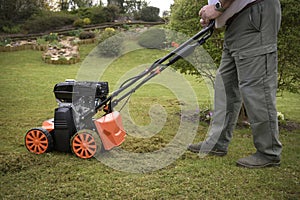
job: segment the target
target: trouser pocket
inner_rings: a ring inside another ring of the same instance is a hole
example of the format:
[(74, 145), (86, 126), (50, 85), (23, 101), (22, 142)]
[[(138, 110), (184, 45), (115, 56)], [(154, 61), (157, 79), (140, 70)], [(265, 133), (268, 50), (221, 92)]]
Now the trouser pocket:
[(251, 25), (255, 30), (260, 31), (261, 29), (262, 22), (263, 6), (261, 3), (257, 3), (259, 4), (256, 4), (250, 7), (249, 18), (249, 19)]
[(277, 52), (273, 52), (266, 55), (266, 68), (267, 72), (266, 72), (268, 76), (272, 75), (276, 75), (277, 73), (277, 62), (278, 58), (277, 57)]
[(251, 50), (246, 50), (235, 53), (234, 57), (238, 73), (238, 75), (240, 83), (244, 81), (258, 79), (266, 76), (275, 75), (277, 74), (277, 49), (276, 45), (269, 45), (261, 47), (250, 49)]

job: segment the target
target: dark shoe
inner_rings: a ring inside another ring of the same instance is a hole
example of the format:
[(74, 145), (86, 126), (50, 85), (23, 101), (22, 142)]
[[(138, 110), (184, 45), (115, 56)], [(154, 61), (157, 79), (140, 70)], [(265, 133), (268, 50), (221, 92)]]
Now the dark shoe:
[(201, 149), (201, 152), (202, 153), (204, 153), (212, 155), (220, 156), (224, 156), (228, 153), (226, 152), (228, 151), (220, 150), (214, 147), (211, 149), (205, 149), (201, 148), (201, 147), (203, 143), (201, 142), (197, 144), (189, 144), (187, 148), (190, 151), (194, 153), (199, 153)]
[(236, 163), (237, 163), (237, 167), (238, 166), (249, 168), (260, 168), (269, 167), (280, 166), (280, 160), (271, 160), (257, 153), (254, 154), (244, 158), (239, 159)]

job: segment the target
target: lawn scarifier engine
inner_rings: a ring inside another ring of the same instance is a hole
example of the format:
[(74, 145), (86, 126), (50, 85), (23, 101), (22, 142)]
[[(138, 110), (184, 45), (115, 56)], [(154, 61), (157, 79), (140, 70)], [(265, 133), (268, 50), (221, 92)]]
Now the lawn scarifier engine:
[[(54, 89), (54, 93), (59, 105), (55, 110), (54, 119), (50, 119), (43, 122), (42, 127), (38, 128), (34, 128), (28, 131), (25, 136), (25, 146), (31, 152), (37, 154), (41, 154), (55, 150), (61, 152), (72, 152), (77, 156), (84, 159), (93, 157), (102, 150), (110, 150), (115, 147), (121, 145), (125, 140), (126, 133), (123, 126), (121, 116), (118, 111), (114, 111), (114, 107), (120, 102), (126, 98), (130, 98), (131, 94), (151, 79), (163, 71), (169, 66), (173, 64), (181, 58), (184, 58), (192, 54), (197, 46), (201, 45), (212, 35), (214, 26), (213, 20), (209, 25), (177, 48), (164, 57), (156, 61), (147, 69), (142, 72), (138, 75), (127, 80), (115, 91), (108, 96), (109, 92), (108, 82), (93, 82), (83, 81), (79, 82), (73, 81), (66, 81), (55, 85)], [(95, 114), (100, 111), (106, 112), (101, 118), (94, 119)], [(116, 97), (122, 92), (126, 93), (117, 99)]]

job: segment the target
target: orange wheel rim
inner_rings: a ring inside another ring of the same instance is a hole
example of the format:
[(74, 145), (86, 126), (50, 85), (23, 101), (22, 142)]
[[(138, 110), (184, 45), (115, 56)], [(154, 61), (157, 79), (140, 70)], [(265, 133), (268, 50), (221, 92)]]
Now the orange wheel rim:
[(80, 133), (82, 134), (77, 134), (74, 138), (72, 142), (72, 147), (73, 151), (76, 155), (77, 156), (81, 158), (85, 158), (85, 159), (93, 157), (96, 153), (97, 149), (97, 146), (94, 138), (92, 135), (84, 133)]
[(32, 152), (36, 154), (41, 154), (46, 152), (49, 144), (46, 136), (42, 131), (38, 130), (30, 130), (26, 135), (25, 140), (26, 146), (30, 152)]

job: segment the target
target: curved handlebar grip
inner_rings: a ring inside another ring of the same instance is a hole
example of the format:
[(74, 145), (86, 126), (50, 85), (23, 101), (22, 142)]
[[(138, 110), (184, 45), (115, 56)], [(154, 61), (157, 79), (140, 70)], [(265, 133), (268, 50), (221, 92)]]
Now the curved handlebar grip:
[(204, 28), (206, 29), (210, 29), (214, 28), (215, 24), (215, 20), (211, 20), (208, 25), (208, 26)]

